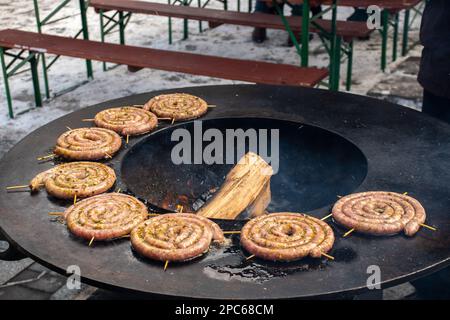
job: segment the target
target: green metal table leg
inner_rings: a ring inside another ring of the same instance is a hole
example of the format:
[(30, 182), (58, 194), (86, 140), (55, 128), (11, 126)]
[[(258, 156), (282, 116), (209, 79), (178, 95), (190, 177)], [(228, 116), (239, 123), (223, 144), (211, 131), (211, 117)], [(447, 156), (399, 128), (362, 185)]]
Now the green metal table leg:
[(301, 66), (303, 67), (307, 67), (309, 63), (308, 61), (309, 51), (309, 23), (310, 5), (309, 0), (304, 0), (303, 5), (302, 23), (301, 44), (302, 44), (301, 49)]
[(336, 0), (334, 0), (333, 3), (331, 25), (331, 30), (330, 39), (331, 43), (330, 70), (330, 89), (336, 91), (339, 89), (340, 67), (341, 40), (341, 38), (337, 37), (336, 33), (337, 9)]
[(240, 12), (241, 10), (241, 4), (240, 0), (237, 0), (237, 11)]
[[(44, 83), (46, 98), (49, 99), (50, 97), (50, 92), (48, 78), (47, 71), (47, 67), (46, 63), (45, 54), (41, 54), (42, 60), (42, 71), (44, 79)], [(38, 33), (42, 33), (42, 26), (40, 17), (39, 8), (37, 0), (33, 0), (35, 16), (37, 24), (37, 27)]]
[[(82, 27), (83, 31), (83, 37), (85, 40), (89, 40), (88, 26), (87, 22), (86, 13), (86, 9), (87, 11), (85, 0), (79, 0), (80, 11)], [(93, 74), (92, 63), (90, 60), (86, 60), (87, 75), (89, 79), (93, 79)]]
[(351, 90), (352, 74), (353, 55), (353, 40), (352, 40), (348, 43), (349, 49), (348, 47), (347, 58), (348, 56), (347, 65), (347, 73), (346, 86), (346, 90), (349, 91)]
[(120, 44), (123, 45), (125, 44), (125, 33), (124, 18), (124, 14), (121, 10), (119, 13), (119, 34)]
[[(104, 11), (102, 10), (99, 11), (100, 23), (100, 31), (101, 41), (102, 43), (105, 42), (105, 38), (104, 21)], [(103, 71), (107, 71), (107, 69), (106, 62), (102, 62), (103, 70)]]
[(224, 8), (225, 11), (229, 10), (228, 9), (228, 4), (227, 0), (223, 0)]
[(12, 104), (12, 100), (10, 92), (8, 77), (7, 73), (5, 60), (4, 55), (4, 48), (0, 47), (0, 60), (2, 71), (4, 81), (6, 98), (8, 107), (8, 111), (10, 119), (14, 118), (14, 116)]
[[(169, 44), (172, 44), (173, 40), (172, 42), (172, 19), (170, 16), (168, 19), (168, 28), (169, 38), (168, 40)], [(168, 0), (168, 4), (171, 5), (171, 0)]]
[[(186, 40), (188, 37), (188, 19), (183, 19), (183, 40)], [(189, 6), (188, 1), (189, 0), (183, 0), (183, 1), (182, 5), (185, 6)]]
[(248, 12), (250, 13), (252, 10), (253, 5), (252, 0), (248, 0)]
[(33, 86), (35, 97), (35, 102), (37, 107), (42, 107), (42, 100), (40, 91), (39, 78), (37, 67), (37, 62), (36, 55), (34, 55), (29, 59), (30, 65), (30, 70), (31, 68)]
[(392, 61), (396, 61), (397, 60), (397, 56), (398, 34), (399, 16), (399, 15), (397, 12), (394, 16), (394, 25), (393, 42), (393, 46)]
[(43, 74), (44, 82), (45, 94), (47, 99), (50, 99), (50, 94), (48, 77), (47, 70), (46, 58), (44, 53), (41, 54), (42, 64)]
[(340, 75), (341, 55), (341, 49), (340, 51), (342, 38), (340, 37), (336, 37), (336, 42), (335, 40), (336, 48), (333, 59), (332, 64), (333, 62), (332, 75), (332, 81), (331, 90), (334, 91), (339, 91), (340, 81)]
[(381, 60), (381, 68), (383, 72), (385, 71), (387, 64), (387, 42), (389, 25), (388, 20), (389, 16), (389, 12), (387, 10), (383, 10), (382, 13), (382, 24), (383, 24), (381, 32), (382, 36), (382, 50), (381, 55), (382, 53)]
[(405, 9), (404, 22), (403, 32), (402, 49), (402, 56), (404, 56), (407, 54), (408, 48), (408, 39), (409, 27), (410, 11), (408, 8), (406, 11)]
[[(202, 22), (201, 20), (197, 23), (199, 23), (199, 32), (202, 33), (203, 31), (202, 26)], [(201, 0), (198, 0), (198, 7), (201, 8), (202, 8)]]

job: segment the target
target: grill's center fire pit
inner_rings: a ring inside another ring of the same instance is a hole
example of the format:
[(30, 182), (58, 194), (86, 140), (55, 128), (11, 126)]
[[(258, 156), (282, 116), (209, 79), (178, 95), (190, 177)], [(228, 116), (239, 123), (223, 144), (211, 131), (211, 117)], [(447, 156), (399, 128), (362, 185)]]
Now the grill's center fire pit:
[[(230, 142), (231, 132), (242, 130), (247, 133), (245, 141), (245, 153), (251, 144), (252, 135), (248, 129), (259, 133), (261, 129), (266, 129), (267, 135), (257, 134), (258, 144), (268, 142), (268, 156), (275, 173), (271, 179), (271, 201), (267, 210), (271, 212), (296, 211), (310, 211), (331, 204), (336, 200), (336, 196), (350, 193), (360, 185), (367, 173), (367, 162), (361, 151), (352, 143), (339, 135), (318, 127), (287, 121), (259, 118), (226, 118), (184, 123), (152, 134), (131, 149), (123, 159), (122, 168), (122, 178), (130, 192), (159, 208), (173, 211), (181, 204), (186, 211), (197, 211), (222, 185), (226, 176), (239, 159), (239, 151), (243, 142), (234, 137)], [(194, 159), (196, 152), (207, 150), (209, 144), (215, 142), (205, 138), (209, 129), (219, 130), (223, 137), (223, 148), (215, 158), (221, 163), (208, 164), (202, 159)], [(185, 155), (187, 159), (191, 158), (191, 164), (175, 164), (172, 152), (181, 141), (173, 138), (180, 129), (187, 130), (192, 138), (189, 143), (192, 154)], [(279, 143), (271, 138), (270, 130), (278, 130)], [(234, 163), (226, 163), (231, 151), (233, 155)], [(237, 218), (247, 218), (246, 211)]]

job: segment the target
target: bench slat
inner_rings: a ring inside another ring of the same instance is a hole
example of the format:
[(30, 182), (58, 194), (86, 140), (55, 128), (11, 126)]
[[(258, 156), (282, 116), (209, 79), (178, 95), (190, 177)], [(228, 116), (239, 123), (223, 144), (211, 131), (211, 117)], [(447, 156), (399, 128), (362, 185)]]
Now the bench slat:
[(235, 80), (245, 81), (263, 84), (276, 84), (310, 86), (314, 86), (328, 76), (328, 70), (313, 67), (305, 68), (294, 66), (246, 60), (234, 59), (187, 53), (114, 44), (49, 35), (10, 29), (0, 30), (0, 46), (6, 48), (16, 48), (85, 59), (121, 64), (136, 67), (157, 69)]
[[(96, 9), (121, 11), (178, 18), (185, 18), (193, 20), (207, 21), (220, 24), (228, 24), (286, 30), (280, 16), (262, 13), (249, 13), (185, 6), (130, 0), (91, 0), (89, 5)], [(362, 22), (346, 21), (337, 21), (337, 28), (336, 33), (344, 38), (367, 37), (373, 30), (368, 29), (366, 23)], [(297, 32), (301, 32), (302, 22), (302, 17), (286, 17), (293, 31)], [(331, 32), (331, 20), (318, 20), (315, 22), (326, 30)], [(318, 30), (311, 25), (310, 32), (318, 32)]]

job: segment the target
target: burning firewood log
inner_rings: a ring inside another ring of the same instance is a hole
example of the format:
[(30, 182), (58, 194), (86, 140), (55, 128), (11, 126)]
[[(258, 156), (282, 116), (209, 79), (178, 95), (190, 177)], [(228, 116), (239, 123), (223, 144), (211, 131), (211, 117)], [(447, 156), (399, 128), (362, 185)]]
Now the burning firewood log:
[(234, 168), (229, 172), (223, 184), (210, 201), (205, 204), (197, 213), (202, 216), (210, 218), (223, 219), (234, 219), (245, 210), (249, 212), (251, 216), (255, 216), (265, 214), (265, 210), (270, 201), (270, 179), (273, 173), (272, 167), (262, 158), (255, 153), (249, 152), (241, 158)]

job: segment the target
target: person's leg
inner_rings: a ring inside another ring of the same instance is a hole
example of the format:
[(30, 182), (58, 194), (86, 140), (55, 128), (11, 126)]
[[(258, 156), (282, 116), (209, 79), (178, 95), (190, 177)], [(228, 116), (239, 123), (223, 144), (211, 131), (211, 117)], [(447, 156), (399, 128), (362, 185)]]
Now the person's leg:
[(424, 90), (423, 101), (422, 112), (439, 119), (448, 123), (450, 123), (450, 99), (443, 97), (437, 96), (426, 90)]
[[(257, 13), (276, 14), (275, 8), (269, 3), (268, 3), (264, 1), (256, 1), (255, 9), (254, 12)], [(267, 37), (265, 28), (260, 28), (256, 27), (258, 28), (254, 28), (252, 35), (252, 40), (257, 43), (261, 43), (265, 41)]]

